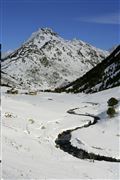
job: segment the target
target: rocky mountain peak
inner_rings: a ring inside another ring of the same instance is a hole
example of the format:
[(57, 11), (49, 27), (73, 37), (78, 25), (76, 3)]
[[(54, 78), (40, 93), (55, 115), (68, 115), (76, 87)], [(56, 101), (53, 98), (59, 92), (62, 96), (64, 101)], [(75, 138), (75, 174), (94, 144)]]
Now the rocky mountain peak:
[(29, 39), (25, 42), (25, 44), (32, 41), (36, 40), (40, 41), (44, 41), (45, 39), (48, 40), (53, 39), (59, 36), (58, 35), (58, 34), (51, 29), (49, 28), (40, 28), (35, 32), (33, 32)]
[(45, 34), (50, 34), (54, 36), (59, 35), (50, 28), (41, 28), (41, 31)]
[(2, 71), (9, 75), (12, 79), (13, 77), (19, 85), (25, 88), (34, 87), (38, 89), (45, 89), (58, 87), (68, 83), (80, 77), (93, 67), (104, 59), (108, 54), (107, 52), (96, 48), (84, 42), (79, 40), (71, 41), (65, 40), (62, 38), (50, 28), (42, 28), (35, 32), (34, 32), (28, 40), (19, 48), (3, 59), (2, 67)]

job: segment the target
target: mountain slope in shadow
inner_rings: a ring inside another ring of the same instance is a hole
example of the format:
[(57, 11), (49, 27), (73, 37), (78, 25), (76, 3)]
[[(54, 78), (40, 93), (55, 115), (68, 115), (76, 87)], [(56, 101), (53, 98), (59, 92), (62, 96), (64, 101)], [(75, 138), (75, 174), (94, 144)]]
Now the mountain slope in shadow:
[(116, 49), (106, 58), (100, 63), (92, 69), (89, 71), (84, 75), (66, 86), (62, 88), (58, 88), (54, 90), (57, 92), (66, 91), (66, 92), (79, 93), (79, 92), (92, 93), (100, 91), (114, 87), (115, 87), (120, 85), (120, 45), (118, 45)]

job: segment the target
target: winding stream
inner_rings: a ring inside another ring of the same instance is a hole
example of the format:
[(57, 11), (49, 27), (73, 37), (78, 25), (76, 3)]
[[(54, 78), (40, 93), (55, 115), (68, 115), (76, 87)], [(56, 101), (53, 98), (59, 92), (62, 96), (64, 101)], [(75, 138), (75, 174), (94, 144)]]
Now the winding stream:
[(87, 128), (88, 127), (96, 124), (100, 119), (98, 116), (96, 116), (89, 114), (80, 114), (75, 112), (76, 109), (80, 109), (78, 108), (73, 108), (75, 109), (71, 109), (67, 111), (67, 113), (75, 115), (84, 116), (88, 116), (93, 118), (93, 121), (89, 121), (89, 122), (82, 126), (78, 127), (68, 130), (64, 131), (58, 135), (57, 139), (55, 141), (57, 149), (58, 148), (59, 148), (65, 152), (66, 152), (78, 158), (83, 159), (89, 159), (103, 161), (101, 160), (112, 162), (120, 162), (120, 159), (112, 158), (113, 157), (103, 156), (98, 154), (86, 152), (88, 151), (81, 149), (79, 149), (71, 144), (70, 139), (71, 141), (71, 132), (72, 132), (79, 129), (83, 128)]

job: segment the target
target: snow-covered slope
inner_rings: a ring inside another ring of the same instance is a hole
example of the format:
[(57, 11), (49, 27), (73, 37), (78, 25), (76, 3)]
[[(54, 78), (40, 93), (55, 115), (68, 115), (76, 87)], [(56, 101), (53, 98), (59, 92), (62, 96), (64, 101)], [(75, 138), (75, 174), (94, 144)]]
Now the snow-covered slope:
[[(51, 93), (39, 93), (35, 96), (31, 96), (23, 94), (13, 95), (7, 94), (5, 93), (7, 89), (2, 87), (1, 89), (2, 95), (2, 165), (2, 179), (16, 179), (14, 180), (23, 179), (25, 180), (30, 179), (92, 179), (118, 180), (120, 169), (119, 163), (102, 161), (91, 161), (87, 159), (82, 160), (78, 159), (56, 147), (55, 141), (59, 133), (64, 132), (62, 131), (84, 125), (92, 119), (89, 117), (85, 117), (84, 114), (89, 113), (100, 117), (100, 121), (96, 124), (87, 128), (80, 129), (73, 132), (72, 135), (71, 143), (75, 146), (81, 147), (78, 143), (80, 141), (84, 144), (81, 148), (100, 154), (118, 158), (119, 152), (120, 133), (119, 131), (120, 119), (118, 114), (113, 118), (109, 118), (106, 113), (107, 108), (107, 102), (109, 98), (114, 97), (120, 100), (120, 95), (118, 87), (97, 93), (87, 95), (83, 93), (79, 94)], [(68, 114), (67, 111), (72, 108), (78, 108), (80, 109), (75, 111), (84, 115), (76, 116), (72, 114)], [(119, 113), (119, 107), (116, 112)]]
[(57, 89), (57, 91), (64, 91), (76, 93), (80, 92), (91, 93), (103, 90), (117, 86), (120, 86), (120, 44), (109, 56), (95, 67), (89, 71), (84, 75), (82, 77), (71, 83), (61, 89)]
[[(18, 82), (18, 86), (28, 89), (28, 88), (45, 89), (56, 88), (54, 87), (62, 86), (80, 77), (93, 67), (104, 59), (108, 54), (108, 52), (98, 49), (82, 41), (78, 40), (68, 41), (61, 38), (58, 34), (47, 28), (39, 29), (37, 32), (33, 33), (31, 37), (18, 49), (3, 59), (2, 64), (2, 71), (8, 74), (8, 76), (14, 77), (14, 79)], [(8, 82), (9, 84), (9, 79)]]
[(2, 71), (1, 72), (1, 79), (0, 84), (3, 86), (13, 87), (13, 84), (15, 88), (16, 87), (18, 83), (16, 79), (13, 77)]

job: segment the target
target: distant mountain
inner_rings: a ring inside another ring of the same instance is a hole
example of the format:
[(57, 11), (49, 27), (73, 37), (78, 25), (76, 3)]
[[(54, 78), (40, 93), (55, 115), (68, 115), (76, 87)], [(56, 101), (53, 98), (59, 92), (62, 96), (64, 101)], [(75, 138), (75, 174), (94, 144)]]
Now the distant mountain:
[(109, 53), (105, 51), (98, 49), (82, 41), (78, 40), (73, 40), (71, 41), (65, 40), (59, 36), (59, 35), (48, 28), (43, 28), (34, 33), (33, 33), (31, 37), (18, 49), (13, 52), (6, 57), (2, 59), (2, 78), (3, 76), (2, 82), (4, 85), (4, 80), (5, 78), (5, 83), (9, 84), (9, 80), (13, 77), (13, 85), (27, 89), (31, 88), (40, 89), (42, 90), (47, 89), (53, 89), (57, 87), (62, 87), (76, 79), (84, 74), (95, 66), (105, 58)]
[(109, 56), (95, 67), (89, 71), (84, 75), (82, 77), (71, 83), (61, 89), (56, 89), (56, 91), (63, 91), (75, 93), (83, 92), (87, 93), (91, 93), (96, 92), (114, 87), (116, 86), (120, 86), (120, 44)]

